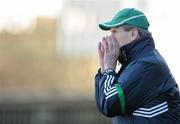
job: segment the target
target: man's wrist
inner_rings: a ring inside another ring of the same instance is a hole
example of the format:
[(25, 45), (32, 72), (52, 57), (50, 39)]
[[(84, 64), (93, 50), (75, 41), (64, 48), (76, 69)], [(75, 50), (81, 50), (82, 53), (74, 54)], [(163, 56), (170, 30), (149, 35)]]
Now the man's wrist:
[(111, 68), (108, 68), (103, 70), (105, 71), (103, 72), (108, 73), (115, 72), (115, 70)]
[(111, 63), (105, 63), (104, 68), (104, 70), (106, 70), (110, 68), (111, 69), (115, 70), (117, 62), (118, 61), (114, 62), (116, 61), (112, 61)]
[(110, 69), (115, 70), (115, 67), (109, 66), (108, 66), (103, 69), (105, 70)]

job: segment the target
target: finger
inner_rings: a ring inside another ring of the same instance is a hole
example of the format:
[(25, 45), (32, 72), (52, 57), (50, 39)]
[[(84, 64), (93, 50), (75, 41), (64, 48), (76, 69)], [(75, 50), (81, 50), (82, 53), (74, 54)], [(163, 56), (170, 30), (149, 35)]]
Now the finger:
[(99, 42), (98, 45), (98, 52), (101, 53), (101, 42)]
[(106, 40), (105, 36), (104, 38), (103, 36), (102, 40)]
[(108, 44), (106, 38), (102, 40), (102, 47), (104, 48), (104, 52), (107, 52), (108, 50)]
[(99, 61), (101, 68), (102, 71), (104, 67), (104, 61), (103, 63), (104, 58), (103, 54), (101, 50), (102, 45), (101, 42), (99, 42), (98, 47), (99, 57)]
[(105, 51), (103, 46), (101, 42), (101, 53), (103, 57), (104, 55), (104, 53)]
[(120, 51), (118, 42), (112, 35), (111, 38), (113, 45), (113, 50), (115, 55), (118, 56), (120, 55)]
[(114, 40), (112, 36), (110, 36), (111, 41), (112, 45), (112, 49), (115, 50), (116, 49), (116, 45), (115, 42), (117, 41)]
[(108, 36), (106, 39), (108, 44), (109, 50), (110, 51), (114, 50), (113, 49), (113, 45), (110, 37)]
[[(101, 42), (101, 50), (104, 54), (104, 50), (105, 51), (103, 46)], [(103, 36), (102, 41), (105, 40), (105, 36), (104, 38)]]
[(103, 56), (104, 55), (104, 51), (102, 47), (102, 43), (100, 42), (99, 41), (98, 48), (99, 56)]
[(104, 56), (104, 51), (105, 51), (103, 46), (101, 44), (101, 51)]
[(116, 37), (115, 39), (112, 35), (111, 37), (114, 42), (112, 43), (114, 43), (114, 47), (117, 49), (121, 48), (119, 46), (119, 45), (118, 41), (116, 39)]

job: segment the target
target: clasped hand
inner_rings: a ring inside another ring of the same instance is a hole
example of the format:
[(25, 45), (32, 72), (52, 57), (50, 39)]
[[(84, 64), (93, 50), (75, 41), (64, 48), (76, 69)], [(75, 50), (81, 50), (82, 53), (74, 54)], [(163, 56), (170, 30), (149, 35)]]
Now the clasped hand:
[(101, 68), (101, 72), (104, 72), (104, 70), (109, 69), (109, 68), (115, 70), (117, 64), (117, 60), (120, 54), (120, 47), (117, 40), (112, 36), (105, 36), (107, 37), (103, 37), (101, 42), (99, 42), (98, 49), (99, 55), (99, 59)]

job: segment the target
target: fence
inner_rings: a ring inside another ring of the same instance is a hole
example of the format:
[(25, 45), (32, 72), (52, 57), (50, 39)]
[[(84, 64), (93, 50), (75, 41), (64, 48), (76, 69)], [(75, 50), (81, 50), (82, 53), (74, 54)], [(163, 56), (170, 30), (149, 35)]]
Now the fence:
[(59, 102), (40, 102), (22, 103), (18, 102), (14, 103), (0, 103), (0, 124), (107, 124), (111, 123), (111, 120), (102, 116), (96, 109), (94, 101), (75, 101), (77, 102), (67, 101)]

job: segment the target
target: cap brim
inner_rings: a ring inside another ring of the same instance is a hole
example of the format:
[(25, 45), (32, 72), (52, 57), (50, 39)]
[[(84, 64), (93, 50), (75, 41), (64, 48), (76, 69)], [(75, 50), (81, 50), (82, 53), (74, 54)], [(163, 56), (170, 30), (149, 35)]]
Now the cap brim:
[(100, 29), (105, 30), (106, 30), (106, 31), (111, 29), (112, 28), (118, 27), (119, 26), (123, 24), (116, 25), (118, 24), (114, 24), (114, 23), (110, 21), (111, 22), (107, 22), (100, 24), (99, 25)]
[(106, 30), (106, 31), (111, 29), (113, 27), (107, 26), (104, 22), (103, 24), (99, 24), (100, 29), (105, 30)]

